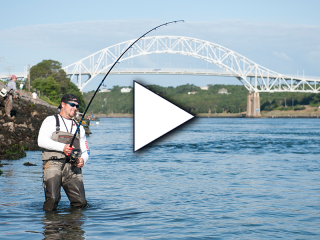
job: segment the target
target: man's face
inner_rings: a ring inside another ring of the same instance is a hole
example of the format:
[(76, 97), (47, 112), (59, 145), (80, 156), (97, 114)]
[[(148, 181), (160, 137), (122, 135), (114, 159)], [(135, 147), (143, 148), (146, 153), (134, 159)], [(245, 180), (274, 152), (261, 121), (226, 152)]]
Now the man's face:
[[(63, 116), (70, 119), (74, 117), (77, 111), (78, 110), (76, 106), (78, 106), (78, 103), (74, 101), (70, 101), (66, 103), (64, 102), (61, 103), (61, 110), (63, 114), (62, 116)], [(70, 106), (73, 105), (75, 106)]]
[(12, 78), (13, 81), (16, 82), (17, 78)]

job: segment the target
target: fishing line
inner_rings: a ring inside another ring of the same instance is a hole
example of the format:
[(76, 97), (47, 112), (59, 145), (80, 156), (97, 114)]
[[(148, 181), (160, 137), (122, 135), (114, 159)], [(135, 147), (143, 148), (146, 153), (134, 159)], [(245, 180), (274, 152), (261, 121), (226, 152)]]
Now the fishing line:
[(222, 46), (223, 46), (223, 45), (214, 39), (210, 36), (208, 35), (196, 28), (186, 22), (185, 22), (188, 26), (194, 29), (202, 34), (206, 36), (212, 40), (213, 40), (213, 42), (218, 44)]
[[(184, 22), (184, 20), (176, 20), (178, 21), (173, 21), (162, 24), (150, 30), (134, 41), (120, 56), (114, 63), (109, 70), (105, 76), (102, 80), (92, 97), (85, 110), (80, 121), (69, 146), (71, 149), (77, 133), (78, 132), (82, 122), (93, 100), (98, 91), (106, 78), (114, 67), (119, 61), (126, 52), (137, 42), (142, 38), (146, 36), (149, 33), (163, 26), (167, 26), (168, 24), (180, 22)], [(72, 156), (73, 156), (72, 152), (71, 155)], [(79, 151), (78, 149), (77, 151)]]

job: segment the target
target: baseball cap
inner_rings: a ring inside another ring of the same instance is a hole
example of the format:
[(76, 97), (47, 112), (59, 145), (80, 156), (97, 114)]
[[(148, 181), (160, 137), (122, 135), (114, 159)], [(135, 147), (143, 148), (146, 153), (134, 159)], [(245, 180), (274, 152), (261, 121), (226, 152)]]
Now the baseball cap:
[(15, 79), (13, 78), (17, 79), (16, 75), (12, 75), (11, 78), (11, 79)]
[(67, 102), (73, 101), (78, 103), (79, 105), (79, 100), (75, 95), (71, 94), (66, 94), (61, 98), (61, 102), (58, 108), (59, 109), (61, 109), (61, 103), (64, 102), (66, 103)]

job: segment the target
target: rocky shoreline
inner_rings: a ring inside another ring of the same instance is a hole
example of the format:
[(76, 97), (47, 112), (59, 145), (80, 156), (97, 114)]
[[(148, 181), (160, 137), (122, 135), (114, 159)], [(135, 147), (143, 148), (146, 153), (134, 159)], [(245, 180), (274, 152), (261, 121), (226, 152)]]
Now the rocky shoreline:
[[(39, 130), (44, 119), (48, 116), (58, 113), (57, 107), (52, 106), (44, 101), (40, 99), (33, 101), (31, 94), (21, 90), (19, 91), (22, 95), (22, 98), (13, 100), (13, 108), (11, 113), (12, 117), (10, 118), (6, 116), (2, 96), (0, 99), (0, 167), (2, 166), (1, 161), (2, 159), (10, 160), (19, 159), (26, 156), (25, 151), (35, 151), (42, 150), (38, 147), (37, 140)], [(4, 84), (0, 82), (1, 90)]]

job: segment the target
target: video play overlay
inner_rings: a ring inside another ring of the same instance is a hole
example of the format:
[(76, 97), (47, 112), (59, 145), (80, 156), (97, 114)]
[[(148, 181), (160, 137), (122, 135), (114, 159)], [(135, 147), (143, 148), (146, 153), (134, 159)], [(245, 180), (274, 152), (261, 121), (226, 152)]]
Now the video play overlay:
[(134, 90), (134, 138), (134, 152), (135, 152), (164, 135), (168, 133), (181, 125), (195, 117), (186, 111), (167, 100), (155, 93), (136, 81), (133, 82)]

